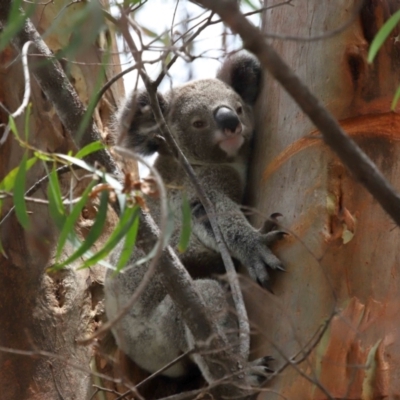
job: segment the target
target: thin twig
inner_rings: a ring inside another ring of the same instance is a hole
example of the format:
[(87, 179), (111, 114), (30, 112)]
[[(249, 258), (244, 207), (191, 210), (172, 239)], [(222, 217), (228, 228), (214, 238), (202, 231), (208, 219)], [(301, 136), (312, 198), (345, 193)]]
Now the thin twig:
[[(49, 201), (44, 199), (36, 198), (34, 197), (24, 196), (24, 200), (30, 202), (38, 204), (49, 205)], [(67, 200), (63, 200), (62, 203), (64, 205), (72, 205), (78, 203), (81, 198), (82, 197), (78, 197), (71, 199)], [(0, 199), (12, 198), (15, 195), (11, 192), (8, 192), (2, 191), (0, 189)], [(5, 221), (3, 219), (1, 222)]]
[[(28, 105), (30, 97), (31, 91), (30, 80), (30, 76), (28, 62), (28, 51), (31, 44), (33, 44), (30, 40), (24, 44), (21, 53), (21, 58), (25, 83), (25, 87), (23, 100), (19, 108), (15, 112), (11, 114), (11, 117), (15, 119), (22, 114)], [(4, 144), (8, 137), (9, 133), (11, 129), (10, 125), (8, 124), (5, 129), (3, 135), (0, 140), (0, 145)]]
[(221, 18), (232, 30), (240, 35), (243, 41), (244, 47), (256, 55), (262, 64), (293, 98), (303, 111), (320, 131), (325, 142), (338, 156), (343, 163), (352, 173), (355, 177), (372, 195), (393, 220), (400, 226), (400, 197), (395, 190), (372, 161), (346, 133), (331, 113), (325, 108), (321, 102), (289, 67), (272, 47), (266, 41), (261, 31), (243, 16), (239, 9), (236, 1), (230, 0), (221, 1), (209, 0), (198, 0), (197, 2), (219, 14)]
[[(151, 279), (154, 274), (162, 252), (165, 245), (165, 240), (167, 220), (168, 215), (166, 190), (162, 179), (158, 172), (153, 165), (148, 162), (142, 157), (127, 149), (119, 147), (115, 147), (115, 151), (124, 157), (139, 161), (149, 168), (156, 183), (158, 192), (160, 193), (160, 220), (159, 224), (160, 228), (160, 233), (156, 244), (155, 253), (140, 283), (132, 295), (127, 303), (120, 308), (117, 314), (113, 319), (108, 321), (104, 324), (88, 338), (78, 340), (78, 344), (86, 345), (90, 343), (96, 338), (100, 336), (109, 330), (123, 318), (131, 309), (148, 285)], [(121, 273), (125, 272), (130, 268), (134, 268), (136, 265), (132, 265), (125, 268)]]
[[(222, 383), (216, 388), (219, 396), (229, 396), (241, 398), (253, 389), (246, 387), (244, 394), (243, 387), (247, 381), (246, 366), (249, 344), (249, 329), (247, 316), (235, 270), (229, 253), (226, 248), (222, 250), (222, 257), (231, 263), (233, 273), (229, 274), (236, 299), (237, 312), (239, 316), (240, 328), (239, 336), (241, 348), (237, 355), (227, 350), (223, 350), (226, 345), (226, 337), (217, 324), (214, 316), (210, 314), (187, 271), (187, 270), (164, 265), (160, 272), (161, 277), (171, 297), (179, 309), (186, 324), (191, 331), (197, 343), (209, 343), (211, 350), (217, 352), (217, 356), (211, 357), (207, 355), (200, 354), (208, 367), (208, 381), (214, 383), (222, 379)], [(119, 26), (120, 30), (131, 51), (132, 55), (137, 63), (139, 72), (148, 92), (153, 113), (159, 128), (168, 142), (175, 142), (163, 117), (156, 94), (156, 87), (145, 71), (141, 59), (141, 52), (137, 48), (130, 34), (128, 17), (122, 11)], [(194, 177), (193, 171), (186, 159), (185, 165), (189, 167), (186, 171), (191, 177), (192, 183), (196, 186), (197, 192), (202, 192), (202, 188)], [(217, 243), (223, 248), (222, 235), (217, 232), (218, 226), (214, 218), (215, 225), (213, 227)], [(214, 214), (212, 204), (206, 203), (205, 207), (211, 222)], [(171, 146), (172, 151), (181, 152), (180, 159), (185, 159), (176, 143)], [(169, 257), (177, 257), (168, 247)], [(187, 304), (187, 299), (191, 300), (190, 313)], [(234, 371), (227, 380), (227, 371)], [(203, 197), (203, 206), (206, 201)], [(178, 290), (174, 291), (175, 286)]]
[[(182, 360), (183, 359), (187, 357), (195, 351), (194, 349), (187, 351), (182, 354), (170, 362), (166, 364), (166, 365), (149, 376), (140, 382), (136, 385), (135, 384), (135, 389), (137, 389), (141, 386), (153, 379), (157, 376), (161, 374), (166, 370)], [(124, 393), (114, 400), (120, 400), (127, 396), (131, 391), (129, 390)]]
[(141, 63), (141, 59), (137, 47), (129, 33), (128, 26), (128, 20), (122, 12), (120, 27), (122, 35), (127, 43), (136, 62), (140, 66), (139, 72), (144, 83), (150, 99), (151, 105), (156, 122), (163, 136), (165, 137), (173, 152), (178, 155), (185, 172), (188, 176), (194, 187), (200, 200), (206, 211), (212, 227), (216, 242), (225, 266), (229, 283), (232, 291), (232, 297), (234, 301), (238, 318), (239, 328), (239, 339), (240, 355), (244, 360), (248, 360), (250, 343), (250, 331), (247, 313), (244, 304), (243, 296), (239, 284), (235, 267), (225, 243), (217, 221), (215, 217), (216, 213), (215, 209), (198, 180), (192, 167), (175, 140), (167, 124), (161, 111), (156, 93), (157, 88), (150, 79)]
[(94, 372), (87, 368), (76, 362), (69, 361), (68, 357), (64, 356), (61, 356), (57, 354), (46, 351), (40, 350), (23, 350), (2, 346), (0, 346), (0, 352), (11, 354), (24, 356), (31, 357), (40, 357), (52, 359), (56, 359), (63, 362), (67, 365), (71, 366), (76, 369), (85, 373), (88, 373), (94, 376), (97, 376), (105, 380), (117, 383), (122, 383), (122, 379), (114, 379), (107, 375), (100, 373)]
[[(43, 183), (47, 182), (50, 176), (49, 173), (41, 178), (32, 186), (25, 192), (24, 196), (28, 196), (35, 192)], [(56, 173), (59, 175), (69, 171), (74, 168), (73, 166), (69, 165), (65, 165), (56, 169)], [(0, 221), (0, 226), (11, 216), (15, 209), (15, 206), (12, 206), (10, 209), (4, 216)]]
[[(33, 75), (49, 101), (52, 103), (63, 125), (67, 130), (71, 136), (71, 140), (75, 143), (76, 147), (80, 148), (101, 138), (100, 132), (91, 118), (82, 133), (82, 128), (81, 124), (85, 119), (86, 110), (79, 98), (75, 90), (69, 81), (59, 62), (55, 60), (52, 53), (31, 22), (29, 18), (26, 18), (24, 28), (12, 38), (11, 42), (17, 50), (21, 52), (26, 42), (31, 40), (33, 43), (30, 58), (30, 68)], [(95, 160), (106, 168), (108, 172), (119, 174), (119, 170), (107, 150), (103, 149), (87, 156), (86, 160), (94, 165)], [(0, 25), (4, 26), (7, 22), (10, 6), (10, 1), (2, 0), (0, 3)], [(40, 58), (31, 54), (40, 54)], [(60, 95), (60, 88), (62, 88), (62, 95)]]
[(137, 69), (137, 65), (135, 64), (115, 75), (109, 80), (103, 86), (96, 95), (95, 94), (96, 98), (94, 101), (94, 108), (107, 90), (118, 80), (126, 74), (136, 69)]

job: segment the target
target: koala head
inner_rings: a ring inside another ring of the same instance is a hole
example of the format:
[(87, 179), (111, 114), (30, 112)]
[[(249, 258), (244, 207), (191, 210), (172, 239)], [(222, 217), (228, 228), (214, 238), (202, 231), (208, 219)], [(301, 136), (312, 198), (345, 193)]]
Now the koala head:
[[(254, 130), (252, 107), (255, 102), (261, 87), (261, 70), (258, 60), (248, 53), (243, 51), (227, 59), (215, 79), (205, 79), (193, 81), (178, 87), (174, 88), (164, 95), (158, 94), (158, 98), (162, 112), (171, 131), (189, 161), (211, 162), (215, 163), (227, 161), (246, 151)], [(147, 93), (143, 91), (134, 93), (128, 98), (117, 116), (118, 134), (123, 136), (124, 145), (144, 155), (149, 155), (157, 151), (161, 154), (169, 153), (166, 143), (160, 135), (155, 122)]]

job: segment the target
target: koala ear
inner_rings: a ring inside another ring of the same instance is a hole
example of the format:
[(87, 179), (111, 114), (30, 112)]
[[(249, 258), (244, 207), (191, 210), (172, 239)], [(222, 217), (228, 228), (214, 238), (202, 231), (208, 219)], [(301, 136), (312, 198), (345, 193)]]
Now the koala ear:
[(223, 64), (217, 75), (217, 78), (223, 81), (232, 87), (243, 99), (248, 104), (253, 105), (255, 102), (261, 90), (262, 72), (261, 66), (257, 58), (249, 52), (243, 50), (228, 57)]
[[(116, 116), (116, 130), (117, 142), (138, 153), (146, 156), (153, 154), (158, 151), (162, 151), (166, 146), (164, 138), (160, 135), (158, 127), (154, 118), (150, 104), (150, 100), (147, 91), (143, 90), (144, 91), (134, 92), (130, 95), (126, 99), (119, 109)], [(159, 93), (157, 93), (160, 108), (164, 115), (168, 112), (168, 104), (164, 97)]]

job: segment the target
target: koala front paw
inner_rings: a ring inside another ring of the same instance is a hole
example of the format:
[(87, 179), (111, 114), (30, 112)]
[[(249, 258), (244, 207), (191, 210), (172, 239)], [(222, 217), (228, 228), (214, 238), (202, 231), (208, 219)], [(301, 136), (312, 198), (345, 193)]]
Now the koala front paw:
[(264, 383), (267, 378), (269, 374), (273, 373), (274, 371), (269, 365), (270, 362), (274, 361), (274, 357), (266, 356), (261, 358), (260, 358), (253, 361), (249, 362), (248, 367), (248, 372), (251, 377), (251, 385), (254, 387), (260, 386)]
[(268, 246), (281, 239), (287, 234), (282, 231), (277, 230), (264, 234), (258, 234), (251, 243), (253, 244), (249, 250), (245, 261), (244, 262), (252, 279), (257, 282), (263, 287), (268, 290), (271, 291), (267, 269), (268, 268), (275, 270), (285, 271), (285, 270), (281, 262), (271, 251)]

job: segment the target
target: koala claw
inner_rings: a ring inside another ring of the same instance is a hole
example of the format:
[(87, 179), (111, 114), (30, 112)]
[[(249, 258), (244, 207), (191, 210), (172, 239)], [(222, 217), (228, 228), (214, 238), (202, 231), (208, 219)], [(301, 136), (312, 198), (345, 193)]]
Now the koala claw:
[(283, 237), (287, 233), (280, 231), (275, 231), (254, 239), (255, 244), (251, 251), (247, 252), (246, 257), (242, 260), (243, 264), (247, 265), (249, 273), (252, 279), (257, 282), (263, 287), (269, 291), (272, 292), (269, 281), (269, 275), (267, 271), (267, 267), (273, 270), (285, 271), (285, 270), (281, 262), (264, 243), (270, 239), (272, 241)]
[(263, 246), (261, 254), (262, 258), (267, 267), (271, 268), (273, 270), (279, 270), (283, 267), (281, 262), (271, 251), (264, 243)]
[(282, 214), (278, 213), (274, 213), (270, 215), (270, 216), (264, 223), (260, 230), (260, 232), (264, 234), (275, 230), (279, 227), (278, 218), (282, 217)]
[(250, 372), (255, 378), (257, 382), (257, 385), (261, 385), (265, 380), (268, 374), (270, 374), (274, 372), (274, 371), (271, 367), (270, 369), (269, 363), (274, 360), (274, 358), (270, 356), (267, 356), (260, 358), (250, 362), (249, 364), (249, 368)]

